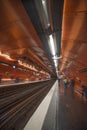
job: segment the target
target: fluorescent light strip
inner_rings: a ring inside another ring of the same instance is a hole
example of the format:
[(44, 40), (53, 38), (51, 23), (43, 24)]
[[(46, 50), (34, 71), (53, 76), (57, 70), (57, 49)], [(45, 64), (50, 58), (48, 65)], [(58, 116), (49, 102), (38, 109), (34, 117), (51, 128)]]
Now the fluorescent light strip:
[(55, 67), (59, 66), (58, 65), (58, 61), (56, 60), (54, 60)]
[(50, 25), (48, 13), (46, 4), (47, 4), (46, 0), (42, 0), (43, 12), (44, 10), (45, 18), (45, 23), (46, 21), (45, 25), (46, 23), (46, 27), (47, 29)]
[(55, 48), (53, 38), (52, 33), (49, 37), (50, 43), (49, 44), (51, 51), (52, 55), (55, 56), (56, 52), (55, 53)]

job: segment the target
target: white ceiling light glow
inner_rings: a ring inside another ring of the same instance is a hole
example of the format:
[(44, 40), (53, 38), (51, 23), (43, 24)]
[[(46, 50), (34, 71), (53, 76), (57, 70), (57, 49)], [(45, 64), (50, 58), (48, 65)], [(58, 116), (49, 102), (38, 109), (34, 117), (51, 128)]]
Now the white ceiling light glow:
[(55, 67), (58, 67), (58, 61), (56, 60), (54, 60)]
[(49, 45), (52, 55), (55, 56), (56, 54), (55, 49), (54, 42), (52, 34), (49, 36)]
[(50, 26), (50, 22), (48, 13), (47, 8), (47, 1), (46, 0), (42, 0), (43, 13), (44, 14), (40, 17), (42, 18), (43, 15), (43, 20), (43, 21), (45, 25), (45, 28), (48, 28)]

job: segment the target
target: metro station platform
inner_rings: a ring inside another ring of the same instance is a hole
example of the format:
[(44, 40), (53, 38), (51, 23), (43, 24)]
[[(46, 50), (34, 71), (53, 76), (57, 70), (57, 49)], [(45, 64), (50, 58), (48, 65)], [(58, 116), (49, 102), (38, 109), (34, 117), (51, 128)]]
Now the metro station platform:
[(87, 101), (83, 101), (85, 100), (79, 95), (78, 96), (76, 92), (72, 93), (71, 89), (69, 87), (66, 89), (66, 93), (63, 92), (63, 87), (59, 87), (58, 85), (58, 81), (57, 80), (49, 92), (39, 106), (30, 119), (26, 125), (24, 129), (25, 130), (87, 130)]

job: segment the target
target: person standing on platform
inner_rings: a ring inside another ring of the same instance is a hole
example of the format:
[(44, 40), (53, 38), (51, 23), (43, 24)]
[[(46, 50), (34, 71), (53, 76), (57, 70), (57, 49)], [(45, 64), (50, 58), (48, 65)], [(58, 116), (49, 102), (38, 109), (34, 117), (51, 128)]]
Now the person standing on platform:
[(72, 96), (74, 96), (74, 93), (75, 81), (76, 80), (72, 79), (70, 81), (70, 85), (72, 93)]
[(66, 94), (68, 82), (67, 78), (65, 77), (64, 76), (63, 83), (63, 90), (65, 96)]
[(87, 87), (84, 82), (81, 82), (82, 92), (82, 96), (84, 100), (87, 100)]
[(61, 80), (63, 77), (63, 75), (58, 74), (58, 83), (60, 88)]

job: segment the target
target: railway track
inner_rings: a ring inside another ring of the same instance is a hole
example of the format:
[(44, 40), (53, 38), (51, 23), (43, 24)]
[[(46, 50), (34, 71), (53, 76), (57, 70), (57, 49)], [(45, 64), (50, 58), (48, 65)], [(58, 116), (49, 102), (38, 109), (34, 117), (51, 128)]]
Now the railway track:
[(55, 81), (53, 80), (49, 80), (51, 81), (40, 82), (36, 83), (26, 84), (14, 86), (10, 86), (2, 88), (0, 88), (1, 89), (0, 92), (0, 130), (22, 130), (25, 125), (36, 109), (40, 103), (46, 95), (52, 86)]

